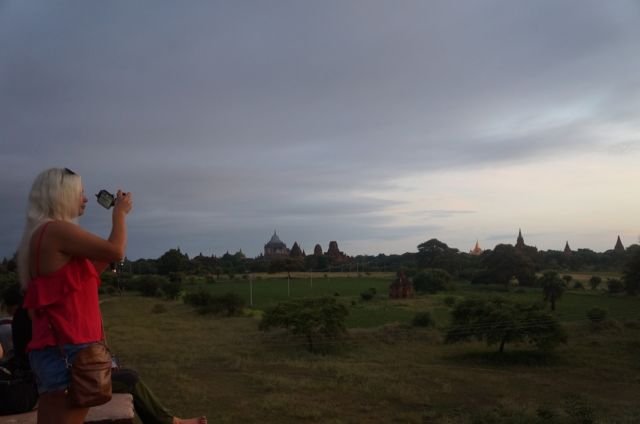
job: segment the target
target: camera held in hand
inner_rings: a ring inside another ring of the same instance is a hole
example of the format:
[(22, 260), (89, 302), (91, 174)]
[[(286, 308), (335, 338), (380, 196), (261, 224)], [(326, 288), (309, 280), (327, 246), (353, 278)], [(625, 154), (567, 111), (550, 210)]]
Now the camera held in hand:
[(98, 203), (105, 208), (108, 209), (115, 205), (115, 201), (116, 197), (105, 189), (99, 191), (96, 195)]

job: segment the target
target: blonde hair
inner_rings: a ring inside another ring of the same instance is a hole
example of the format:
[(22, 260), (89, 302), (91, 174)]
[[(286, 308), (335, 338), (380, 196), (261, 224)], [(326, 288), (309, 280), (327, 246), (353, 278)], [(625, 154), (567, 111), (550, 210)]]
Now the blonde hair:
[(55, 220), (74, 222), (79, 213), (79, 207), (82, 194), (82, 184), (80, 176), (65, 168), (50, 168), (40, 173), (33, 182), (29, 195), (25, 228), (19, 248), (17, 261), (19, 278), (22, 290), (26, 290), (31, 279), (29, 270), (30, 246), (33, 233), (43, 222)]

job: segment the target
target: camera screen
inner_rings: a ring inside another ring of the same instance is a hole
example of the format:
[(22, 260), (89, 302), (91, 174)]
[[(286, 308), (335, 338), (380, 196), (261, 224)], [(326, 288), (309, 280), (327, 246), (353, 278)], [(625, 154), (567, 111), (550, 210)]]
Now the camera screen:
[(107, 209), (108, 209), (113, 205), (115, 197), (112, 194), (105, 190), (101, 190), (96, 196), (97, 196), (97, 200), (100, 205)]

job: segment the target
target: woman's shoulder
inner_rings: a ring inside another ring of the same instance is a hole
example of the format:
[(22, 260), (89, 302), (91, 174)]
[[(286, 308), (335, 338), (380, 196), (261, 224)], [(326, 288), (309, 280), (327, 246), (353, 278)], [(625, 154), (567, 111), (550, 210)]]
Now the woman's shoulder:
[(31, 234), (31, 239), (32, 245), (39, 240), (38, 239), (58, 234), (58, 233), (68, 231), (77, 228), (77, 224), (68, 221), (48, 219), (45, 219), (34, 226), (34, 228)]

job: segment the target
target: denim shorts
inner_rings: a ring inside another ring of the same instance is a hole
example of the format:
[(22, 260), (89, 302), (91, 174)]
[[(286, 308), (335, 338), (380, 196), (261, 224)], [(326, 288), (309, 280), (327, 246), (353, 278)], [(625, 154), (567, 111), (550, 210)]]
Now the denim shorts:
[(84, 344), (69, 344), (63, 346), (67, 361), (60, 350), (60, 346), (51, 347), (35, 350), (29, 352), (29, 359), (32, 370), (36, 378), (39, 393), (41, 393), (63, 390), (68, 388), (70, 381), (70, 373), (66, 363), (72, 364), (78, 352), (89, 345), (89, 342)]

